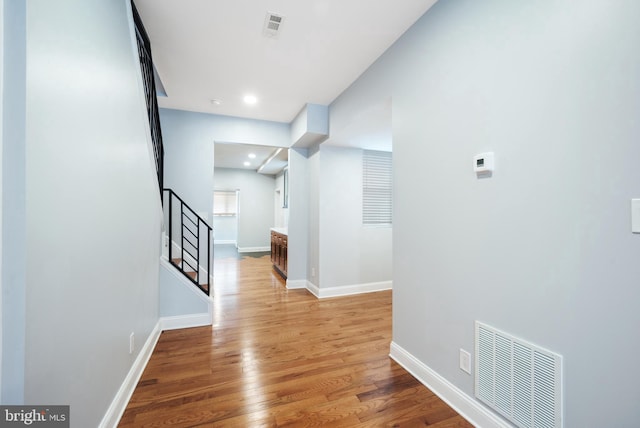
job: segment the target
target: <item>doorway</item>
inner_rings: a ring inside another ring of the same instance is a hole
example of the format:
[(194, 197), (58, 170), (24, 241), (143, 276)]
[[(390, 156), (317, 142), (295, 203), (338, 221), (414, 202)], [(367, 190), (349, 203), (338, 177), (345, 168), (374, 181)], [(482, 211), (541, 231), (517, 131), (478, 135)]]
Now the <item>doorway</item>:
[(238, 232), (238, 222), (239, 211), (238, 207), (239, 195), (239, 190), (214, 190), (213, 207), (213, 219), (214, 245), (233, 245), (237, 248)]

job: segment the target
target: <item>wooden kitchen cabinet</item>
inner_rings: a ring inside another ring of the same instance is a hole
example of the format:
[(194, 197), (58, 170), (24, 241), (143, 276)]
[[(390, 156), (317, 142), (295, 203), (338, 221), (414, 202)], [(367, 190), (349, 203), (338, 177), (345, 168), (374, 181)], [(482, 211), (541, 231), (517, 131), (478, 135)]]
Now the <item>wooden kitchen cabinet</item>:
[(287, 255), (288, 235), (282, 230), (277, 230), (271, 229), (271, 259), (274, 267), (286, 280), (287, 274)]

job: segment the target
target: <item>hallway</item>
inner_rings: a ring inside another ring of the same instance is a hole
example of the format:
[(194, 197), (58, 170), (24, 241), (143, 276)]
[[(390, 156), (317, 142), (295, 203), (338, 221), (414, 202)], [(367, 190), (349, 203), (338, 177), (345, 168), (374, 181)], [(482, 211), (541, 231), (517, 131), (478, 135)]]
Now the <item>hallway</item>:
[(339, 298), (319, 300), (304, 290), (287, 290), (283, 281), (271, 268), (269, 256), (235, 256), (231, 253), (216, 258), (214, 265), (214, 326), (163, 332), (119, 426), (124, 427), (170, 426), (175, 427), (253, 427), (314, 426), (349, 427), (410, 427), (421, 426), (444, 427), (471, 427), (468, 423), (388, 357), (391, 334), (391, 291)]

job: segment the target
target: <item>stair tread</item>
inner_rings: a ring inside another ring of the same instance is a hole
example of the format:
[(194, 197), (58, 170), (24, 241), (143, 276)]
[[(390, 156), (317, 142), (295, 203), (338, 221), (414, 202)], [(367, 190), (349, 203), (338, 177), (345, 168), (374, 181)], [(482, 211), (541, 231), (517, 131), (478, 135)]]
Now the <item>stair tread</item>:
[[(174, 258), (172, 259), (171, 260), (172, 264), (174, 265), (191, 278), (195, 281), (196, 279), (196, 272), (194, 271), (186, 271), (181, 269), (182, 259), (180, 258)], [(205, 283), (199, 284), (199, 285), (203, 290), (208, 291), (208, 286), (205, 281)]]

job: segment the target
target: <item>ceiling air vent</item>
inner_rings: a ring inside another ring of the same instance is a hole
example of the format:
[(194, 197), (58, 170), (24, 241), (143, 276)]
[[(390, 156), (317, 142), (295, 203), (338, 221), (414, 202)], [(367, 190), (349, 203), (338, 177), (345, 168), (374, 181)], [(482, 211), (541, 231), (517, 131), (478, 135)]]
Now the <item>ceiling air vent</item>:
[(278, 36), (281, 30), (284, 19), (284, 16), (271, 12), (267, 12), (265, 19), (265, 25), (264, 23), (263, 33), (265, 36), (273, 38)]

